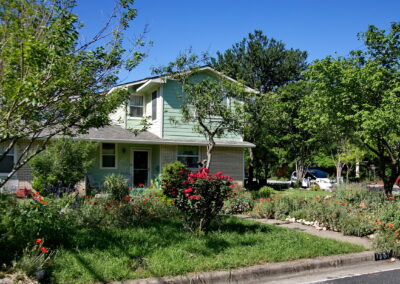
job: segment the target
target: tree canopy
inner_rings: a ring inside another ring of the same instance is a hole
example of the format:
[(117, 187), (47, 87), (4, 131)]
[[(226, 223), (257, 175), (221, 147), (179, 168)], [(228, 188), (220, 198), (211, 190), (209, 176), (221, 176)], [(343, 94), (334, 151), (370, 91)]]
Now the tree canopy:
[(400, 172), (399, 157), (400, 125), (398, 121), (400, 113), (400, 74), (399, 70), (400, 50), (400, 23), (393, 23), (389, 32), (378, 29), (374, 26), (370, 26), (366, 32), (358, 36), (364, 41), (365, 49), (351, 52), (350, 56), (345, 58), (341, 57), (337, 58), (329, 57), (316, 61), (310, 66), (310, 70), (305, 73), (305, 78), (313, 84), (313, 91), (306, 98), (306, 104), (308, 108), (303, 112), (309, 121), (315, 121), (307, 126), (311, 129), (317, 127), (328, 130), (335, 129), (338, 134), (345, 138), (350, 137), (373, 153), (379, 160), (379, 174), (383, 181), (386, 194), (391, 194), (393, 185)]
[(79, 34), (81, 26), (77, 16), (72, 11), (76, 4), (74, 0), (11, 0), (0, 2), (0, 147), (0, 162), (21, 141), (28, 141), (19, 149), (17, 161), (8, 176), (0, 182), (0, 187), (20, 168), (44, 148), (47, 142), (56, 135), (74, 135), (85, 132), (91, 127), (100, 127), (108, 124), (108, 115), (127, 98), (127, 91), (119, 88), (108, 91), (116, 84), (118, 72), (122, 69), (132, 70), (146, 55), (139, 49), (146, 44), (141, 40), (137, 41), (137, 45), (128, 50), (124, 48), (123, 32), (129, 27), (129, 22), (136, 17), (136, 10), (132, 6), (133, 0), (121, 0), (116, 3), (108, 21), (90, 41), (81, 44)]

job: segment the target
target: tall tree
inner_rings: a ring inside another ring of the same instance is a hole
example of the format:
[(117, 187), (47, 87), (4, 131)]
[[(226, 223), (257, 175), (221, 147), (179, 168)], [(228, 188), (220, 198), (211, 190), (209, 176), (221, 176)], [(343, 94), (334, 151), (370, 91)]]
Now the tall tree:
[[(214, 68), (236, 79), (257, 90), (261, 94), (276, 90), (281, 86), (285, 85), (289, 82), (297, 80), (301, 78), (301, 72), (306, 69), (307, 65), (306, 61), (307, 53), (296, 49), (287, 49), (283, 43), (272, 38), (265, 36), (262, 31), (256, 30), (241, 41), (235, 44), (229, 49), (222, 53), (218, 52), (217, 57), (211, 59), (211, 63)], [(256, 160), (264, 161), (258, 165), (265, 165), (269, 157), (265, 157), (265, 153), (270, 153), (271, 142), (266, 139), (266, 130), (269, 124), (268, 119), (268, 114), (263, 113), (266, 109), (262, 103), (264, 99), (257, 95), (251, 94), (245, 99), (250, 122), (244, 131), (244, 140), (257, 144), (255, 149), (250, 149), (250, 158), (248, 176), (250, 183), (253, 179), (254, 175), (254, 166), (257, 166)]]
[(130, 71), (142, 60), (145, 54), (139, 50), (146, 44), (140, 38), (135, 48), (124, 49), (123, 33), (129, 26), (129, 22), (136, 17), (136, 11), (132, 6), (134, 0), (121, 0), (117, 1), (108, 21), (92, 39), (85, 43), (80, 43), (79, 33), (81, 25), (77, 16), (72, 11), (76, 4), (75, 0), (9, 0), (0, 2), (0, 159), (0, 163), (6, 159), (8, 155), (20, 141), (27, 141), (18, 151), (18, 157), (7, 177), (0, 181), (0, 188), (20, 168), (45, 148), (48, 141), (56, 135), (65, 135), (69, 136), (83, 133), (91, 127), (100, 127), (108, 124), (108, 115), (127, 98), (127, 91), (117, 88), (109, 91), (116, 82), (118, 72), (124, 68)]
[(307, 98), (308, 109), (307, 114), (311, 121), (323, 129), (328, 129), (332, 126), (336, 127), (344, 137), (352, 136), (356, 138), (360, 144), (376, 155), (379, 162), (378, 172), (384, 183), (384, 188), (387, 195), (391, 195), (394, 182), (400, 173), (400, 125), (398, 121), (400, 113), (400, 23), (392, 23), (390, 31), (380, 30), (371, 25), (366, 32), (359, 35), (365, 46), (364, 50), (353, 51), (348, 58), (335, 58), (329, 57), (315, 62), (306, 74), (306, 78), (313, 84), (313, 91)]

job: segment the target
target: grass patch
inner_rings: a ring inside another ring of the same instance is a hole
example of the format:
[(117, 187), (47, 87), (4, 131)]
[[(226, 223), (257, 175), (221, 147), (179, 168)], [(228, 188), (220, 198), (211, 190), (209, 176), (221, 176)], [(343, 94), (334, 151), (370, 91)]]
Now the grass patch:
[(310, 257), (334, 255), (364, 251), (364, 247), (322, 238), (291, 230), (232, 217), (225, 217), (213, 224), (210, 234), (195, 237), (182, 229), (182, 224), (176, 219), (171, 218), (162, 222), (157, 222), (125, 229), (103, 230), (82, 230), (71, 236), (70, 246), (59, 249), (53, 261), (52, 268), (52, 283), (83, 283), (103, 281), (121, 280), (184, 274), (190, 272), (198, 272), (247, 266), (269, 262), (278, 262)]
[(282, 191), (280, 194), (284, 196), (289, 196), (295, 198), (301, 199), (308, 198), (312, 198), (317, 196), (322, 197), (328, 196), (332, 196), (334, 194), (331, 192), (325, 191), (319, 190), (321, 191), (311, 191), (307, 190), (291, 189), (287, 189), (289, 190)]

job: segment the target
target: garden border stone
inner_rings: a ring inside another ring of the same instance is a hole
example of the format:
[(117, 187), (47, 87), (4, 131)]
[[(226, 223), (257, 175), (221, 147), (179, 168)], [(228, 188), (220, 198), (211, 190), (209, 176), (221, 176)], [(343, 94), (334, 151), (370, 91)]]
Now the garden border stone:
[(374, 252), (368, 251), (364, 252), (341, 255), (304, 259), (292, 261), (276, 263), (270, 263), (235, 269), (219, 271), (195, 273), (191, 273), (186, 275), (173, 277), (162, 277), (133, 280), (118, 282), (108, 282), (111, 284), (150, 284), (173, 283), (189, 283), (193, 284), (200, 283), (248, 283), (252, 281), (258, 280), (258, 281), (282, 274), (294, 273), (323, 268), (338, 267), (357, 264), (361, 262), (374, 261)]

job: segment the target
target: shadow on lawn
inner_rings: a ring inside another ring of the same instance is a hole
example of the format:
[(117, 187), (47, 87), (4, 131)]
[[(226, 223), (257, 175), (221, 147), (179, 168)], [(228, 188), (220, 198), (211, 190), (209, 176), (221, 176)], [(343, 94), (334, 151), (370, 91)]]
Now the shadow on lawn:
[[(133, 272), (140, 268), (147, 270), (154, 275), (151, 270), (147, 267), (145, 260), (158, 248), (166, 248), (175, 245), (183, 240), (195, 237), (185, 230), (181, 222), (174, 218), (156, 221), (126, 228), (114, 228), (106, 229), (94, 228), (71, 231), (68, 243), (63, 244), (63, 249), (71, 252), (84, 269), (92, 276), (95, 281), (105, 282), (111, 279), (105, 279), (102, 269), (97, 263), (92, 263), (80, 253), (86, 251), (98, 250), (110, 252), (114, 251), (116, 257), (120, 256), (124, 256), (131, 260), (130, 268)], [(258, 241), (255, 239), (248, 239), (244, 242), (238, 238), (234, 238), (235, 234), (256, 233), (258, 232), (267, 233), (271, 231), (270, 227), (259, 224), (246, 223), (241, 220), (223, 217), (213, 224), (208, 234), (197, 237), (204, 240), (205, 248), (193, 248), (192, 253), (208, 256), (221, 253), (226, 250), (236, 246), (249, 246), (253, 245)], [(140, 244), (132, 250), (127, 249), (127, 244)], [(225, 239), (221, 232), (226, 233), (232, 237), (229, 240)]]

